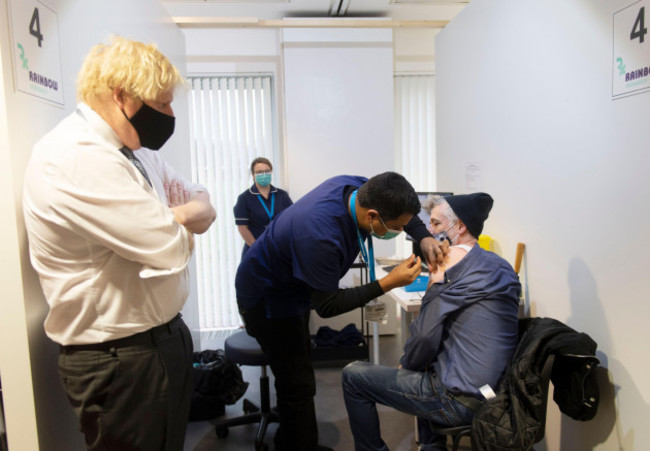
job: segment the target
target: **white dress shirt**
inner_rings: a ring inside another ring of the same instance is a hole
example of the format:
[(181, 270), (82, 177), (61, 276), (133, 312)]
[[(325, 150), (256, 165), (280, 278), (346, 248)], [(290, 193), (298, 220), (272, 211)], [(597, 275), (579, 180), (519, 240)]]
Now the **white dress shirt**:
[(177, 173), (155, 152), (143, 148), (134, 152), (144, 165), (153, 184), (153, 189), (138, 170), (119, 150), (123, 146), (117, 135), (107, 123), (87, 105), (83, 103), (35, 145), (25, 176), (23, 205), (32, 265), (36, 269), (50, 310), (44, 324), (47, 335), (53, 340), (63, 345), (96, 343), (129, 336), (169, 321), (180, 311), (189, 293), (187, 267), (193, 246), (192, 234), (175, 222), (162, 183), (179, 179), (190, 193), (205, 191), (203, 187), (189, 182)]

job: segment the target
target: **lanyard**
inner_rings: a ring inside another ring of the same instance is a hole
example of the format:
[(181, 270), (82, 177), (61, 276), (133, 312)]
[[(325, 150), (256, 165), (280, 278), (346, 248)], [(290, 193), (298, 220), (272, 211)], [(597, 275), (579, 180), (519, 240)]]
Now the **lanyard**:
[(360, 233), (357, 218), (355, 201), (356, 199), (357, 189), (350, 195), (350, 207), (352, 215), (356, 228), (357, 236), (360, 249), (363, 258), (369, 271), (371, 283), (376, 280), (375, 273), (375, 263), (372, 237), (369, 235), (367, 239), (368, 243), (368, 250), (367, 250)]
[(275, 196), (275, 192), (271, 192), (271, 209), (269, 210), (265, 203), (262, 195), (260, 194), (258, 195), (258, 199), (264, 208), (270, 220), (274, 219), (273, 218), (274, 212)]

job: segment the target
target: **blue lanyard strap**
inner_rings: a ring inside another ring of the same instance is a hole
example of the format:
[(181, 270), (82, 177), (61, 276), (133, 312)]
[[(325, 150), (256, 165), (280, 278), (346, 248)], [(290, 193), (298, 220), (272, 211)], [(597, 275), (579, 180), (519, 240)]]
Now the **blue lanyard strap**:
[(274, 219), (273, 218), (274, 212), (275, 196), (275, 192), (271, 192), (271, 209), (269, 210), (265, 203), (262, 195), (260, 194), (258, 195), (258, 199), (264, 208), (270, 220)]
[(369, 235), (367, 239), (368, 243), (368, 249), (367, 251), (359, 229), (356, 211), (356, 203), (355, 203), (357, 191), (356, 189), (350, 196), (350, 208), (353, 220), (355, 224), (359, 246), (363, 258), (369, 271), (371, 283), (376, 280), (375, 271), (375, 265), (373, 243), (372, 237)]

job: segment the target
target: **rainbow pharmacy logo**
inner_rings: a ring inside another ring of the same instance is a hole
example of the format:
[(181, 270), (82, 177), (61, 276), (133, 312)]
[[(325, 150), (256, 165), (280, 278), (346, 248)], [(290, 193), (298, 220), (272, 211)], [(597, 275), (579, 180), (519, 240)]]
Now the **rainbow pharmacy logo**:
[(623, 59), (620, 57), (618, 57), (616, 61), (618, 62), (619, 77), (625, 74), (626, 68), (625, 64), (623, 64)]
[(648, 66), (634, 70), (625, 73), (625, 82), (629, 82), (646, 78), (650, 75), (650, 67)]
[(22, 61), (22, 68), (28, 71), (29, 75), (29, 81), (37, 85), (40, 85), (58, 92), (58, 81), (37, 73), (30, 70), (29, 71), (28, 60), (25, 56), (24, 47), (19, 43), (17, 46), (21, 52), (19, 57)]
[(643, 67), (629, 71), (628, 72), (626, 66), (623, 62), (623, 60), (620, 56), (616, 60), (618, 64), (619, 77), (623, 77), (627, 87), (628, 86), (642, 85), (648, 83), (648, 77), (650, 74), (650, 66)]
[(20, 58), (22, 61), (22, 68), (26, 70), (29, 70), (27, 57), (26, 59), (25, 54), (25, 52), (23, 46), (19, 43), (18, 42), (17, 46), (20, 50), (21, 51)]

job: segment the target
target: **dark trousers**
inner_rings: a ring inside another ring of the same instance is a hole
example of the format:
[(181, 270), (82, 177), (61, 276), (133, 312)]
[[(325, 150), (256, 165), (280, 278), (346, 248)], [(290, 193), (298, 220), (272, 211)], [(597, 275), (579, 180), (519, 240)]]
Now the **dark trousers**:
[(311, 359), (311, 343), (308, 324), (309, 312), (296, 317), (267, 320), (263, 302), (259, 302), (257, 306), (250, 310), (242, 312), (247, 332), (256, 338), (268, 360), (275, 379), (275, 385), (277, 397), (277, 406), (280, 419), (275, 438), (276, 450), (287, 451), (309, 451), (316, 450), (318, 445), (318, 434), (314, 402), (315, 390), (315, 377)]
[(77, 415), (88, 450), (143, 451), (182, 451), (189, 412), (192, 387), (192, 343), (189, 330), (179, 315), (168, 323), (129, 337), (99, 344), (62, 346), (59, 357), (59, 372), (69, 400)]

